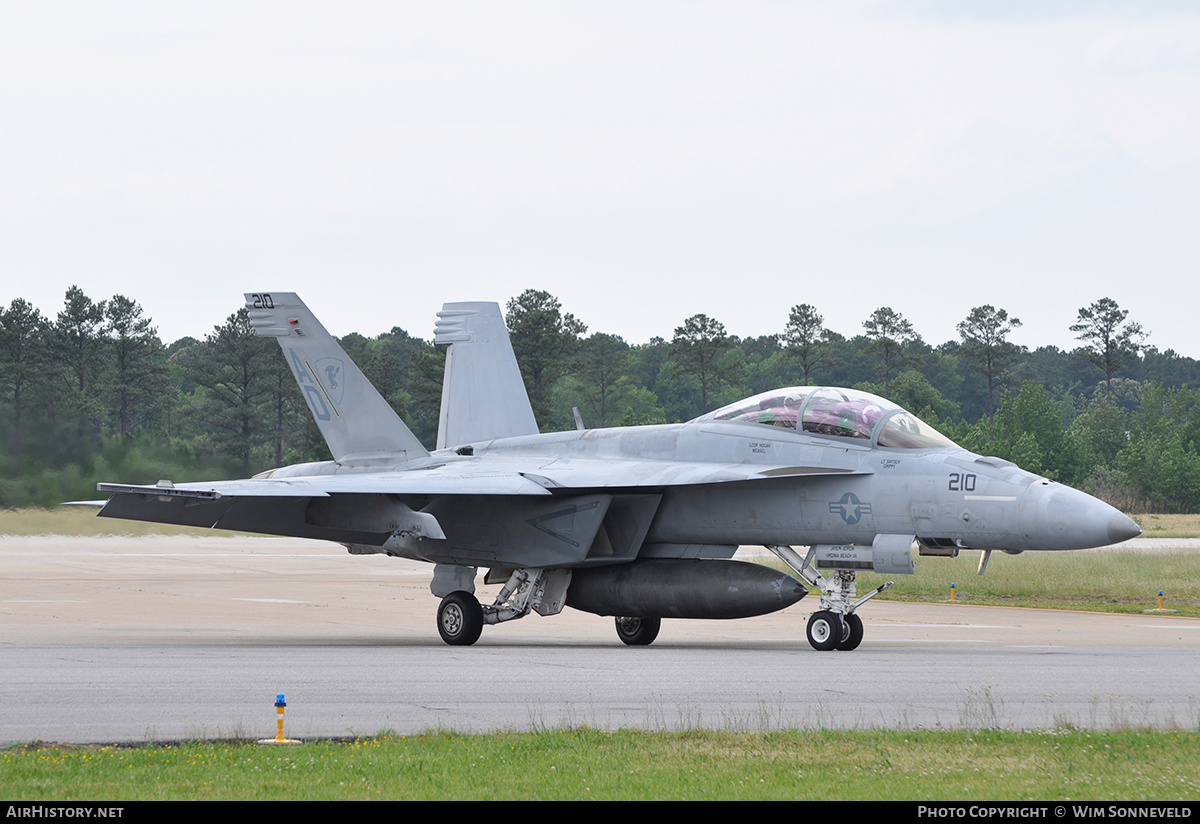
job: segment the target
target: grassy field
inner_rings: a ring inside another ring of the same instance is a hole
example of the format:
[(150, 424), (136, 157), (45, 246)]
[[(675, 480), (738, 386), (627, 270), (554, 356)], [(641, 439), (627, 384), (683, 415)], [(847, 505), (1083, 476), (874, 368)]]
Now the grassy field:
[(32, 745), (0, 752), (0, 785), (9, 801), (202, 799), (301, 800), (382, 799), (859, 799), (975, 801), (984, 800), (1175, 800), (1200, 798), (1200, 733), (1137, 731), (1087, 732), (1069, 729), (1037, 732), (977, 731), (784, 731), (771, 733), (594, 731), (587, 729), (487, 735), (430, 734), (408, 737), (385, 736), (342, 743), (324, 741), (280, 749), (241, 743), (192, 743), (175, 746), (61, 748)]
[(1146, 514), (1130, 516), (1143, 528), (1143, 538), (1189, 538), (1200, 537), (1200, 514)]
[[(1181, 615), (1200, 616), (1200, 553), (1184, 549), (1025, 553), (1015, 556), (993, 553), (985, 575), (976, 574), (980, 553), (967, 551), (958, 558), (920, 558), (913, 576), (889, 576), (896, 584), (879, 597), (890, 600), (928, 602), (949, 600), (953, 582), (955, 600), (965, 603), (1112, 612), (1135, 613), (1158, 607), (1157, 591), (1164, 590), (1164, 607), (1177, 610)], [(1148, 514), (1133, 516), (1143, 529), (1145, 538), (1200, 538), (1200, 515), (1164, 515)], [(864, 592), (882, 583), (886, 577), (866, 573), (859, 578), (859, 591)]]
[(27, 508), (23, 509), (0, 509), (0, 536), (10, 535), (15, 536), (57, 535), (81, 536), (126, 535), (132, 536), (161, 535), (231, 536), (243, 533), (107, 518), (96, 517), (97, 508), (86, 506), (64, 506), (52, 509)]
[(1185, 615), (1200, 616), (1200, 551), (1168, 550), (1127, 550), (1027, 553), (1015, 556), (993, 553), (985, 575), (977, 575), (979, 552), (965, 551), (956, 559), (934, 557), (917, 559), (915, 575), (882, 576), (867, 572), (859, 576), (858, 590), (861, 594), (889, 579), (895, 584), (878, 597), (889, 600), (932, 602), (949, 601), (953, 583), (955, 601), (964, 603), (1127, 613), (1135, 613), (1158, 607), (1158, 590), (1164, 590), (1164, 606)]

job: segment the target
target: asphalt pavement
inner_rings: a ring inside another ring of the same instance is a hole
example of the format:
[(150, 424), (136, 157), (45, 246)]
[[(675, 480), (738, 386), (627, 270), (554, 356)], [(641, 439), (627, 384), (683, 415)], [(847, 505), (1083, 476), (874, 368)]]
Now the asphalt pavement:
[(287, 694), (287, 733), (301, 738), (447, 729), (477, 731), (565, 726), (750, 729), (846, 727), (1199, 727), (1200, 723), (1200, 620), (1167, 616), (1117, 615), (940, 604), (873, 603), (864, 608), (865, 640), (857, 651), (817, 653), (805, 641), (804, 624), (815, 598), (770, 616), (732, 621), (665, 621), (659, 639), (649, 648), (624, 647), (616, 638), (611, 620), (569, 610), (486, 628), (475, 647), (443, 646), (434, 623), (437, 601), (428, 591), (431, 566), (379, 556), (351, 556), (333, 544), (293, 539), (225, 537), (71, 538), (0, 538), (0, 744), (20, 741), (101, 742), (273, 735), (275, 693)]

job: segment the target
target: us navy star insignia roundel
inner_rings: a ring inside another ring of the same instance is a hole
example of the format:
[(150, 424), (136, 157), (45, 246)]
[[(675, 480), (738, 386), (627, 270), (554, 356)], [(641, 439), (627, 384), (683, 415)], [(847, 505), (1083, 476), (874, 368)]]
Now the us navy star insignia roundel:
[(863, 515), (871, 514), (872, 508), (870, 503), (863, 502), (852, 492), (847, 492), (836, 502), (830, 502), (829, 507), (830, 512), (838, 513), (847, 525), (853, 525), (859, 523)]

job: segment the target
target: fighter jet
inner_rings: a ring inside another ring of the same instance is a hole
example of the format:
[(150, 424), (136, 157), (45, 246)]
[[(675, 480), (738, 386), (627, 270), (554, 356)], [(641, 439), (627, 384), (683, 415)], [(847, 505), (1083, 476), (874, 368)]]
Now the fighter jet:
[[(449, 302), (438, 314), (434, 342), (448, 347), (436, 449), (427, 451), (295, 293), (257, 292), (244, 296), (256, 333), (277, 340), (334, 460), (275, 468), (245, 480), (153, 485), (99, 484), (110, 495), (99, 516), (323, 539), (343, 544), (354, 555), (377, 553), (434, 563), (431, 592), (441, 599), (435, 624), (447, 645), (473, 645), (484, 627), (537, 613), (548, 617), (568, 607), (615, 618), (617, 635), (626, 645), (650, 645), (665, 618), (735, 619), (784, 609), (819, 589), (819, 607), (807, 621), (807, 639), (816, 650), (855, 650), (864, 636), (858, 610), (892, 581), (859, 596), (855, 577), (865, 569), (888, 575), (913, 573), (913, 555), (955, 556), (962, 550), (981, 550), (980, 575), (994, 549), (1010, 553), (1088, 548), (1120, 542), (1141, 533), (1135, 522), (1094, 497), (1031, 473), (1007, 461), (965, 451), (911, 413), (870, 393), (829, 387), (792, 387), (760, 394), (680, 424), (539, 433), (498, 304)], [(732, 558), (737, 548), (766, 546), (794, 575)], [(486, 569), (485, 582), (504, 584), (493, 603), (482, 605), (473, 593), (479, 569)]]

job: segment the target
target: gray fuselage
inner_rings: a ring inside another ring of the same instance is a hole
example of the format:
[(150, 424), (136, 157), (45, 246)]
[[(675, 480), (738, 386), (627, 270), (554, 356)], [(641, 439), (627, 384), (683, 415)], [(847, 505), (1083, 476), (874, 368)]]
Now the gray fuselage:
[(703, 421), (684, 424), (557, 433), (513, 438), (472, 445), (475, 457), (546, 458), (540, 469), (550, 474), (556, 465), (580, 459), (674, 463), (686, 455), (689, 462), (795, 467), (797, 474), (733, 482), (666, 487), (646, 543), (695, 544), (870, 544), (877, 534), (911, 534), (934, 545), (948, 541), (959, 547), (1015, 551), (1079, 549), (1104, 545), (1136, 536), (1138, 527), (1116, 509), (1090, 496), (1020, 469), (1012, 463), (955, 448), (889, 449), (855, 439), (820, 435), (737, 421)]

